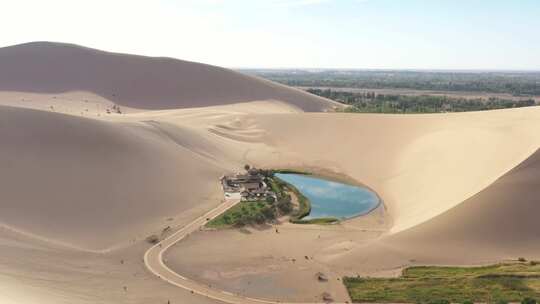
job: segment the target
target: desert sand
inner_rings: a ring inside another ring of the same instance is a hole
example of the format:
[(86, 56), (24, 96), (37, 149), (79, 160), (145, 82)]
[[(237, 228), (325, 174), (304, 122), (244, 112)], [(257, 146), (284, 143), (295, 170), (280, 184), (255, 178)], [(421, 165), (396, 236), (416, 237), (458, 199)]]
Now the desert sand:
[[(339, 288), (321, 284), (314, 277), (321, 270), (336, 279), (344, 275), (397, 275), (403, 266), (419, 264), (483, 264), (521, 256), (535, 259), (540, 251), (535, 216), (519, 217), (511, 204), (481, 213), (487, 206), (471, 209), (466, 200), (487, 187), (536, 151), (538, 142), (535, 118), (540, 113), (537, 108), (477, 113), (399, 116), (389, 115), (308, 114), (296, 115), (270, 114), (256, 117), (260, 127), (268, 130), (266, 141), (282, 148), (273, 160), (257, 158), (255, 153), (251, 153), (251, 162), (271, 166), (285, 166), (305, 168), (323, 168), (344, 174), (364, 183), (377, 191), (384, 201), (391, 223), (388, 232), (375, 233), (368, 228), (383, 228), (373, 224), (366, 226), (361, 218), (346, 221), (340, 226), (343, 230), (321, 240), (310, 230), (284, 225), (279, 235), (272, 234), (272, 230), (247, 234), (229, 231), (203, 232), (173, 249), (168, 259), (171, 266), (200, 280), (219, 285), (226, 289), (237, 290), (242, 287), (246, 295), (265, 298), (279, 297), (281, 301), (290, 296), (279, 291), (288, 288), (297, 289), (298, 301), (314, 300), (326, 287), (338, 300), (347, 300)], [(440, 223), (448, 211), (454, 212), (459, 207), (462, 213), (446, 223), (446, 231), (439, 228), (425, 238), (424, 226), (431, 222)], [(301, 260), (305, 255), (314, 257), (311, 267), (303, 273), (289, 264), (292, 259)], [(466, 218), (472, 222), (471, 230), (450, 228), (463, 225)], [(518, 191), (508, 194), (507, 200), (520, 200), (522, 194)], [(243, 287), (247, 281), (256, 282), (262, 286), (249, 288)], [(412, 243), (408, 234), (418, 230)], [(499, 235), (507, 225), (515, 228)], [(496, 216), (504, 218), (505, 225), (499, 224)], [(250, 272), (258, 272), (257, 281)]]
[[(341, 175), (374, 189), (384, 201), (384, 206), (368, 216), (325, 227), (279, 224), (279, 235), (271, 228), (196, 232), (174, 246), (166, 255), (166, 264), (183, 275), (229, 290), (263, 298), (315, 301), (327, 290), (339, 301), (348, 298), (338, 279), (344, 274), (395, 275), (402, 266), (417, 264), (480, 264), (521, 256), (540, 259), (540, 223), (535, 217), (540, 207), (535, 201), (537, 189), (536, 151), (540, 146), (540, 108), (530, 108), (454, 114), (400, 115), (313, 113), (331, 111), (337, 104), (321, 98), (221, 68), (176, 60), (107, 53), (65, 44), (35, 43), (0, 49), (0, 95), (0, 225), (0, 300), (8, 303), (167, 303), (214, 303), (168, 284), (148, 272), (142, 261), (148, 236), (178, 229), (221, 203), (222, 195), (218, 180), (222, 174), (237, 171), (246, 163), (262, 167), (305, 168), (322, 174)], [(328, 274), (330, 281), (322, 284), (314, 278), (318, 271)], [(122, 113), (106, 112), (118, 104)]]
[(118, 54), (67, 44), (43, 42), (35, 42), (3, 48), (0, 52), (0, 91), (13, 91), (57, 94), (66, 92), (79, 91), (91, 92), (123, 106), (146, 109), (165, 109), (184, 108), (217, 105), (257, 100), (276, 99), (290, 103), (305, 111), (323, 111), (339, 105), (326, 99), (315, 97), (300, 90), (291, 88), (261, 79), (247, 76), (224, 68), (169, 58), (152, 58), (133, 55)]

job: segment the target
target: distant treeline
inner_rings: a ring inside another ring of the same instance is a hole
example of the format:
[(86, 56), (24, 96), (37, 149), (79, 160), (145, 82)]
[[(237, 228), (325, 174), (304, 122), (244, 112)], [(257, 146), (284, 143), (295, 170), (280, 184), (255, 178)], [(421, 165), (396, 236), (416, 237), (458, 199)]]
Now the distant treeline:
[(326, 87), (349, 88), (386, 89), (392, 88), (397, 89), (432, 90), (441, 91), (463, 91), (497, 93), (507, 93), (517, 96), (535, 96), (540, 95), (540, 72), (454, 72), (432, 71), (373, 71), (351, 70), (323, 70), (319, 71), (299, 70), (243, 70), (242, 72), (255, 75), (288, 85), (299, 87)]
[(339, 91), (328, 89), (308, 89), (307, 91), (313, 94), (331, 99), (352, 106), (345, 109), (349, 112), (382, 113), (429, 113), (456, 112), (477, 111), (499, 109), (534, 106), (536, 102), (532, 99), (515, 100), (492, 97), (487, 99), (481, 98), (463, 98), (433, 95), (406, 95), (384, 94), (377, 94), (374, 92), (365, 92), (361, 93), (353, 92)]

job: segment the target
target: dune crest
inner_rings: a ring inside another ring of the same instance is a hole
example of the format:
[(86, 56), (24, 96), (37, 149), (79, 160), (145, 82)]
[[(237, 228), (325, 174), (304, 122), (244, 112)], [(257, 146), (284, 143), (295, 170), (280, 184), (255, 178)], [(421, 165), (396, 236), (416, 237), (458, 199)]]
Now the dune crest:
[(169, 58), (158, 58), (112, 53), (70, 44), (46, 42), (35, 42), (8, 47), (0, 48), (0, 91), (11, 91), (56, 94), (74, 91), (83, 91), (93, 93), (122, 106), (143, 109), (168, 109), (210, 106), (261, 100), (279, 100), (304, 111), (313, 112), (326, 111), (342, 106), (337, 103), (302, 91), (219, 67)]

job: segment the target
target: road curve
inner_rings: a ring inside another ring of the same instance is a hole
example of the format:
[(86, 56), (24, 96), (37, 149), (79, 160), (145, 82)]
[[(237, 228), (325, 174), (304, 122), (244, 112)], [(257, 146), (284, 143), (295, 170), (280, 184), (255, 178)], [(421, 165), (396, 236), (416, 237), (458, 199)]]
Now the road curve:
[(188, 235), (206, 224), (207, 219), (213, 219), (239, 202), (237, 199), (233, 200), (229, 199), (207, 213), (188, 224), (165, 239), (154, 245), (146, 251), (144, 258), (144, 262), (149, 271), (163, 280), (171, 284), (202, 296), (229, 304), (314, 304), (313, 302), (305, 303), (296, 302), (292, 303), (252, 298), (213, 288), (208, 285), (196, 282), (181, 275), (170, 269), (163, 261), (163, 253), (169, 248), (186, 237)]

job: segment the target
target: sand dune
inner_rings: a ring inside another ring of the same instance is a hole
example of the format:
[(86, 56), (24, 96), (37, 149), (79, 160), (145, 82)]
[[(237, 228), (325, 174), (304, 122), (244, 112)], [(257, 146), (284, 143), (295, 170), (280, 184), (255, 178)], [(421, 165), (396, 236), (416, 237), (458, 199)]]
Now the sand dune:
[[(244, 154), (250, 149), (261, 153), (270, 149), (259, 140), (265, 131), (253, 128), (253, 123), (244, 121), (242, 110), (259, 112), (264, 109), (281, 112), (297, 111), (291, 105), (269, 101), (220, 107), (151, 112), (117, 116), (88, 118), (10, 106), (0, 106), (0, 136), (3, 148), (0, 152), (0, 163), (3, 169), (0, 175), (0, 182), (3, 200), (0, 206), (0, 223), (13, 229), (37, 237), (85, 250), (104, 250), (130, 244), (166, 227), (186, 222), (190, 216), (218, 204), (222, 195), (217, 181), (222, 174), (241, 167), (245, 163)], [(217, 134), (220, 128), (228, 132), (232, 129), (243, 131), (234, 138)]]
[(540, 126), (536, 119), (540, 114), (539, 108), (441, 115), (419, 115), (403, 116), (395, 115), (303, 114), (301, 118), (291, 115), (268, 115), (255, 118), (260, 128), (268, 131), (267, 142), (274, 142), (283, 156), (282, 165), (290, 165), (325, 168), (345, 174), (375, 189), (383, 198), (394, 221), (392, 233), (408, 229), (450, 209), (483, 189), (527, 158), (539, 147), (540, 137), (537, 131)]
[(264, 80), (245, 75), (223, 68), (169, 58), (153, 58), (140, 56), (110, 53), (69, 44), (42, 42), (0, 48), (0, 91), (15, 91), (56, 94), (73, 91), (83, 91), (93, 93), (123, 106), (145, 109), (164, 109), (198, 107), (269, 99), (280, 100), (306, 111), (327, 111), (340, 104), (298, 90)]
[[(540, 206), (538, 199), (540, 192), (540, 152), (537, 151), (525, 161), (477, 194), (445, 213), (411, 229), (383, 239), (379, 243), (368, 249), (367, 255), (382, 255), (393, 262), (400, 261), (433, 264), (479, 264), (521, 257), (536, 259), (540, 256), (540, 224), (538, 217)], [(351, 255), (349, 263), (358, 258), (359, 251)]]
[[(256, 282), (254, 295), (275, 297), (275, 282), (299, 284), (285, 295), (298, 300), (313, 300), (323, 289), (313, 277), (314, 270), (328, 272), (333, 278), (352, 273), (391, 273), (403, 265), (420, 263), (479, 263), (517, 256), (533, 257), (540, 252), (536, 203), (540, 138), (540, 107), (469, 113), (425, 115), (398, 115), (307, 113), (303, 111), (325, 111), (335, 106), (331, 102), (288, 88), (215, 67), (165, 58), (152, 58), (108, 53), (70, 45), (38, 43), (0, 49), (0, 194), (0, 226), (0, 238), (4, 259), (2, 272), (10, 275), (0, 278), (8, 286), (21, 277), (23, 284), (36, 285), (32, 272), (47, 269), (52, 251), (66, 261), (90, 260), (102, 278), (63, 292), (61, 280), (38, 275), (42, 289), (62, 290), (48, 295), (51, 303), (88, 303), (97, 300), (88, 295), (97, 292), (116, 303), (141, 303), (161, 299), (161, 282), (142, 273), (140, 259), (146, 246), (144, 238), (168, 226), (179, 227), (219, 204), (222, 194), (217, 180), (222, 174), (240, 169), (246, 162), (257, 166), (302, 168), (363, 183), (379, 193), (386, 206), (366, 218), (358, 218), (334, 227), (299, 227), (283, 224), (280, 236), (270, 231), (203, 233), (178, 246), (167, 256), (175, 268), (211, 281), (222, 276), (235, 279), (215, 282), (239, 291), (245, 282)], [(137, 291), (138, 298), (129, 298), (121, 286), (136, 276), (138, 287), (152, 281), (153, 290)], [(62, 275), (81, 282), (89, 268), (65, 266), (70, 270), (53, 268)], [(129, 108), (124, 114), (107, 114), (102, 111), (116, 103)], [(118, 271), (118, 264), (126, 255), (135, 262)], [(340, 284), (332, 285), (341, 298), (346, 297)], [(291, 258), (305, 260), (290, 268)], [(109, 267), (117, 271), (111, 279), (107, 276)], [(203, 272), (209, 263), (218, 270)], [(47, 249), (33, 249), (42, 243)], [(14, 289), (0, 291), (10, 295)]]
[(170, 225), (166, 219), (194, 207), (203, 208), (205, 204), (214, 204), (211, 200), (219, 199), (218, 188), (214, 180), (222, 174), (225, 164), (218, 165), (214, 160), (201, 156), (200, 148), (192, 145), (194, 133), (179, 129), (177, 135), (164, 135), (163, 131), (156, 131), (156, 127), (143, 124), (115, 124), (52, 113), (7, 107), (0, 107), (2, 148), (0, 152), (2, 203), (0, 207), (0, 222), (28, 232), (88, 249), (104, 249), (115, 244), (128, 242), (136, 237), (141, 237), (160, 226)]
[[(268, 290), (294, 285), (298, 292), (292, 297), (300, 301), (311, 300), (321, 292), (321, 286), (312, 276), (320, 270), (334, 276), (363, 274), (376, 275), (394, 275), (405, 265), (428, 263), (451, 264), (484, 263), (521, 255), (539, 259), (538, 237), (534, 201), (523, 202), (522, 208), (513, 209), (512, 201), (520, 200), (521, 191), (533, 198), (535, 194), (525, 182), (519, 190), (506, 192), (507, 196), (500, 196), (495, 205), (489, 197), (473, 208), (471, 201), (500, 182), (495, 182), (500, 176), (504, 181), (509, 171), (518, 166), (530, 167), (529, 160), (521, 163), (539, 148), (540, 108), (529, 108), (486, 112), (434, 115), (278, 114), (247, 114), (242, 120), (255, 122), (249, 127), (264, 130), (266, 135), (261, 140), (276, 149), (270, 158), (267, 152), (253, 150), (246, 156), (250, 162), (265, 166), (306, 168), (325, 174), (343, 174), (375, 189), (385, 202), (391, 223), (390, 230), (381, 235), (379, 221), (359, 218), (344, 222), (337, 230), (282, 227), (279, 236), (271, 231), (254, 231), (245, 235), (226, 232), (202, 233), (173, 249), (169, 257), (170, 265), (182, 273), (226, 289), (239, 290), (238, 282), (256, 282), (256, 287), (242, 291), (251, 296), (275, 298), (281, 296)], [(302, 275), (290, 260), (301, 260), (305, 256), (314, 256), (314, 262), (301, 265)], [(254, 278), (244, 269), (267, 269)], [(203, 274), (209, 262), (216, 271), (210, 277)], [(340, 299), (344, 300), (341, 289), (328, 286)], [(230, 273), (241, 273), (233, 280), (219, 279)], [(227, 137), (233, 138), (239, 131), (229, 127)], [(522, 216), (526, 209), (533, 211), (526, 218)], [(507, 225), (513, 227), (499, 234)], [(287, 249), (292, 242), (298, 246)], [(195, 252), (205, 252), (203, 257)]]
[[(372, 242), (381, 233), (362, 233), (366, 226), (362, 218), (343, 223), (346, 233), (330, 232), (324, 242), (316, 241), (312, 232), (292, 230), (289, 237), (272, 239), (275, 248), (286, 248), (292, 239), (304, 238), (305, 255), (313, 255), (320, 266), (302, 272), (307, 279), (313, 271), (331, 271), (334, 276), (365, 271), (380, 272), (417, 261), (465, 263), (479, 259), (462, 258), (452, 259), (457, 251), (448, 250), (444, 254), (420, 255), (417, 248), (432, 248), (434, 240), (453, 246), (456, 239), (472, 237), (460, 244), (470, 244), (482, 240), (491, 244), (481, 248), (517, 254), (516, 246), (526, 255), (535, 251), (534, 246), (526, 252), (521, 245), (537, 241), (536, 230), (531, 230), (532, 223), (518, 225), (522, 219), (517, 216), (505, 217), (507, 224), (516, 228), (510, 233), (485, 238), (483, 227), (494, 225), (495, 218), (470, 226), (468, 230), (442, 229), (462, 224), (463, 214), (479, 214), (465, 201), (520, 163), (538, 148), (539, 108), (450, 115), (418, 115), (414, 116), (294, 113), (287, 104), (265, 110), (269, 103), (262, 102), (205, 108), (144, 112), (115, 116), (105, 121), (11, 107), (1, 107), (2, 137), (7, 148), (2, 150), (2, 191), (7, 199), (2, 204), (1, 222), (44, 239), (87, 250), (101, 250), (125, 246), (169, 225), (179, 225), (219, 203), (221, 195), (217, 181), (220, 175), (239, 168), (245, 163), (271, 167), (301, 167), (346, 175), (375, 189), (384, 200), (391, 225), (390, 238)], [(212, 252), (223, 264), (223, 273), (236, 272), (245, 254), (243, 240), (265, 240), (265, 235), (255, 231), (253, 237), (236, 241), (218, 251), (195, 246), (191, 251), (182, 250), (178, 257), (201, 267), (207, 264), (192, 259), (189, 252), (205, 251), (207, 260), (212, 261)], [(274, 279), (294, 278), (287, 266), (280, 272), (269, 266)], [(463, 207), (462, 214), (440, 224), (437, 216), (450, 214)], [(314, 282), (306, 279), (305, 285), (297, 287), (308, 300), (315, 296), (306, 292)], [(208, 238), (206, 244), (220, 244), (224, 236), (218, 232)], [(509, 204), (497, 206), (497, 215), (512, 215)], [(420, 232), (407, 236), (424, 225), (433, 225), (433, 235)], [(263, 255), (279, 256), (284, 254), (270, 250), (256, 251)], [(269, 287), (260, 282), (262, 293), (267, 292)], [(263, 257), (249, 255), (250, 259), (258, 260)], [(294, 295), (295, 299), (302, 300), (302, 295)], [(303, 258), (299, 251), (294, 258)], [(475, 257), (496, 257), (480, 254)], [(174, 222), (166, 221), (172, 214)]]

